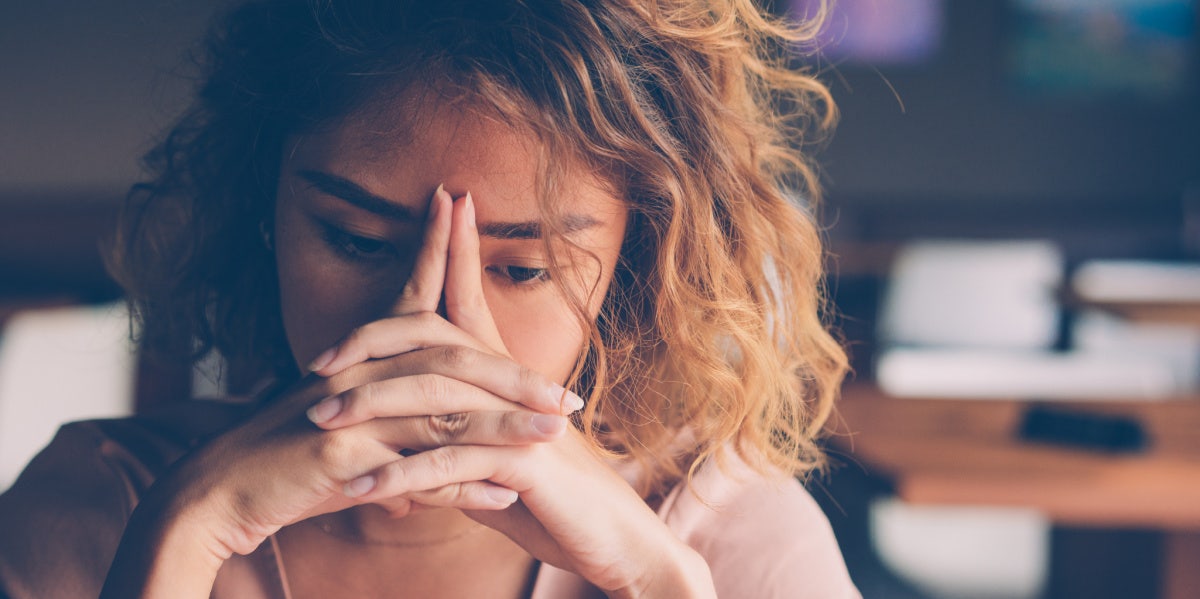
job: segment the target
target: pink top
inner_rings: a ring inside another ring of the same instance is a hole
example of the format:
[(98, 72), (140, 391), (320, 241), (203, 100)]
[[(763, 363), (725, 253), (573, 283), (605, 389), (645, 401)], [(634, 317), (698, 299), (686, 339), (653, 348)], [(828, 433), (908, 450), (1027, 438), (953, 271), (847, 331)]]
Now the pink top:
[[(185, 402), (159, 417), (79, 422), (62, 427), (53, 441), (28, 466), (13, 487), (0, 496), (0, 596), (13, 599), (97, 597), (129, 514), (157, 474), (201, 441), (246, 415), (246, 407), (212, 402)], [(657, 512), (671, 530), (706, 558), (722, 599), (860, 598), (849, 577), (829, 525), (823, 513), (798, 482), (791, 478), (765, 479), (737, 460), (730, 460), (724, 472), (713, 466), (701, 468), (692, 483), (708, 507), (681, 485), (671, 492)], [(273, 537), (249, 555), (232, 557), (220, 571), (211, 596), (215, 599), (289, 599), (279, 548)], [(530, 599), (580, 599), (604, 596), (576, 575), (542, 564), (538, 570)]]

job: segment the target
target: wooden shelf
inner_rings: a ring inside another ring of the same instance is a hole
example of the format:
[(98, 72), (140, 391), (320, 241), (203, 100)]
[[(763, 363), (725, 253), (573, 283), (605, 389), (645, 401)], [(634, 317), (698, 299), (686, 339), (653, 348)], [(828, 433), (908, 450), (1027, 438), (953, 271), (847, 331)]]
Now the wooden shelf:
[(1200, 434), (1200, 398), (1157, 400), (1058, 402), (1059, 408), (1133, 417), (1145, 428), (1151, 441), (1148, 451), (1114, 454), (1022, 441), (1015, 435), (1027, 402), (1004, 400), (894, 398), (869, 385), (848, 386), (831, 427), (833, 446), (848, 459), (892, 480), (899, 497), (912, 503), (1025, 507), (1040, 510), (1058, 525), (1101, 528), (1151, 528), (1165, 532), (1161, 597), (1172, 599), (1192, 598), (1200, 583), (1194, 566), (1200, 558)]
[(1073, 306), (1104, 311), (1134, 322), (1145, 323), (1177, 324), (1195, 327), (1200, 327), (1200, 302), (1099, 302), (1080, 300), (1072, 301)]

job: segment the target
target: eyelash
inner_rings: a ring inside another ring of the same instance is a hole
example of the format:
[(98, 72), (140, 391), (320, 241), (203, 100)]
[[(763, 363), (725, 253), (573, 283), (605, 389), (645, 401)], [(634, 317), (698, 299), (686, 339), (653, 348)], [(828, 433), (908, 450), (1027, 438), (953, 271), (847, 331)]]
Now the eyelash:
[[(394, 249), (388, 242), (376, 239), (354, 235), (326, 223), (322, 223), (322, 235), (329, 246), (342, 257), (353, 262), (366, 263), (378, 262), (388, 258), (394, 253)], [(373, 249), (363, 249), (363, 245)]]
[(549, 270), (545, 268), (531, 267), (515, 265), (495, 265), (484, 268), (487, 272), (501, 279), (502, 283), (512, 287), (530, 289), (541, 285), (549, 281)]
[[(352, 262), (365, 263), (379, 262), (388, 258), (394, 253), (394, 248), (387, 242), (380, 240), (351, 234), (327, 223), (321, 223), (323, 236), (327, 244), (342, 257)], [(484, 269), (501, 280), (502, 284), (513, 287), (528, 289), (536, 287), (549, 281), (549, 269), (516, 265), (492, 265)], [(360, 246), (364, 244), (373, 249), (365, 250)]]

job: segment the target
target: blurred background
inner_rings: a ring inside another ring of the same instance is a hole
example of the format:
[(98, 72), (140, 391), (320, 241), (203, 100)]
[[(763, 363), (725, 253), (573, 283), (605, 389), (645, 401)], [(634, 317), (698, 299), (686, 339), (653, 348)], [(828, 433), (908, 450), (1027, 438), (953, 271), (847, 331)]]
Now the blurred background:
[[(829, 286), (856, 370), (830, 434), (831, 472), (808, 483), (835, 527), (853, 577), (867, 598), (1200, 597), (1200, 44), (1195, 0), (837, 0), (819, 57), (797, 57), (830, 85), (843, 116), (835, 136), (819, 153), (828, 190), (821, 216), (832, 251)], [(224, 2), (170, 0), (50, 1), (0, 4), (0, 399), (0, 488), (6, 487), (62, 420), (129, 414), (156, 398), (220, 392), (210, 373), (149, 361), (130, 345), (119, 289), (104, 275), (99, 247), (138, 168), (138, 158), (182, 107), (192, 83), (186, 53)], [(813, 5), (805, 0), (775, 0), (779, 14), (804, 15)]]

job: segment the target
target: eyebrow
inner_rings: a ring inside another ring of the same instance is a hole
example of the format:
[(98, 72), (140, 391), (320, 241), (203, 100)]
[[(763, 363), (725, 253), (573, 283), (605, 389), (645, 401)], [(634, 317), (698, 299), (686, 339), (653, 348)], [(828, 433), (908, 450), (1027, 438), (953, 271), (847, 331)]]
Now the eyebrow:
[[(520, 222), (494, 222), (478, 224), (479, 235), (485, 237), (508, 240), (529, 240), (542, 238), (542, 224), (537, 221), (524, 221)], [(597, 226), (602, 223), (589, 215), (570, 214), (564, 216), (562, 220), (562, 234), (569, 234)]]
[[(308, 169), (300, 169), (297, 174), (323, 193), (338, 198), (364, 210), (385, 218), (400, 221), (417, 222), (421, 219), (413, 210), (397, 202), (373, 194), (350, 180), (331, 174)], [(531, 240), (543, 238), (542, 226), (539, 221), (518, 221), (514, 222), (500, 221), (500, 222), (478, 223), (479, 236), (504, 240)], [(562, 234), (570, 234), (597, 226), (602, 223), (589, 215), (569, 214), (562, 218)]]
[(323, 193), (343, 200), (357, 207), (387, 219), (401, 221), (419, 222), (419, 218), (413, 210), (401, 204), (371, 193), (353, 182), (344, 178), (314, 170), (302, 169), (297, 174)]

